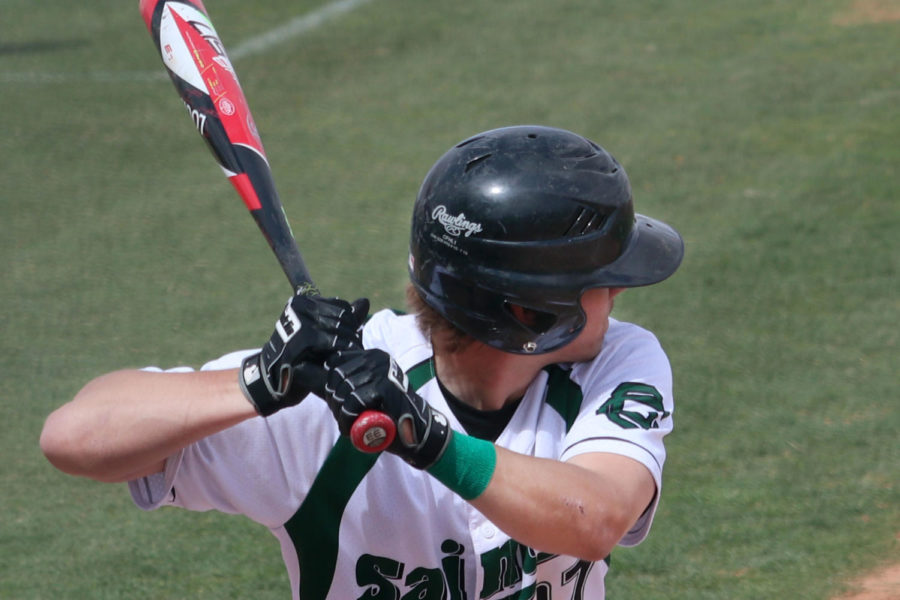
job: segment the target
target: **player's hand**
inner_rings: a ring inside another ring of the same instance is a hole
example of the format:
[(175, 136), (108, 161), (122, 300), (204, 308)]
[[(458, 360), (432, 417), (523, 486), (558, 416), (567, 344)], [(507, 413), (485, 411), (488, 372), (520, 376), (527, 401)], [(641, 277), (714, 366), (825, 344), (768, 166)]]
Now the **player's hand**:
[(386, 414), (396, 425), (396, 436), (387, 451), (397, 455), (416, 468), (425, 469), (432, 465), (443, 453), (449, 441), (452, 431), (445, 416), (432, 408), (418, 395), (409, 389), (406, 375), (389, 354), (380, 349), (346, 351), (333, 354), (326, 364), (328, 371), (326, 387), (326, 397), (343, 435), (349, 435), (351, 428), (358, 417), (367, 410), (375, 410)]
[(296, 405), (311, 392), (324, 395), (326, 374), (324, 363), (335, 351), (362, 349), (360, 329), (368, 314), (369, 301), (362, 297), (351, 304), (338, 298), (324, 298), (316, 296), (296, 295), (288, 301), (269, 340), (259, 353), (249, 356), (243, 362), (238, 377), (242, 389), (259, 414), (268, 416), (285, 407)]

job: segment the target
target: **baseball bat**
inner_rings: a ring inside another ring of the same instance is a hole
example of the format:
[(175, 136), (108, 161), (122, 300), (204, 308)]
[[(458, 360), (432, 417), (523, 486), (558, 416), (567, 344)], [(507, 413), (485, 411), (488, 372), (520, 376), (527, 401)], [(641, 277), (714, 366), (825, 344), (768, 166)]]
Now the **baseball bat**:
[[(196, 128), (207, 144), (215, 159), (238, 193), (264, 236), (296, 294), (319, 294), (297, 245), (278, 195), (262, 142), (234, 68), (201, 0), (140, 0), (140, 12), (158, 50), (168, 73)], [(396, 432), (393, 423), (387, 415), (376, 411), (365, 411), (351, 429), (351, 440), (361, 451), (378, 452), (390, 445)]]

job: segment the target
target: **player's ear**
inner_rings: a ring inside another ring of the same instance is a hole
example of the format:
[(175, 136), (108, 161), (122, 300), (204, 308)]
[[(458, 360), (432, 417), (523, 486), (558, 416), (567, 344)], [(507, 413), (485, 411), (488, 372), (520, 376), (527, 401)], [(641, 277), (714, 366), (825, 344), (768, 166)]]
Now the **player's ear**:
[(614, 288), (608, 288), (609, 292), (609, 298), (611, 299), (615, 297), (619, 294), (627, 289), (628, 288), (621, 287), (618, 287)]

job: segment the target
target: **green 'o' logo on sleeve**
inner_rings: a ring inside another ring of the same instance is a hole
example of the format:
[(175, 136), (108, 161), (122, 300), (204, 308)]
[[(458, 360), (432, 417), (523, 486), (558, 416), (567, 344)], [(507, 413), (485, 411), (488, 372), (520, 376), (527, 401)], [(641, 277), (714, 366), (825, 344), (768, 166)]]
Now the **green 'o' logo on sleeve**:
[[(667, 417), (671, 414), (664, 410), (662, 395), (654, 386), (642, 383), (630, 382), (624, 382), (615, 389), (608, 400), (595, 412), (599, 415), (604, 414), (614, 423), (623, 428), (628, 429), (640, 428), (645, 430), (658, 428), (660, 420)], [(629, 401), (641, 405), (637, 407), (629, 406), (629, 410), (624, 409)]]

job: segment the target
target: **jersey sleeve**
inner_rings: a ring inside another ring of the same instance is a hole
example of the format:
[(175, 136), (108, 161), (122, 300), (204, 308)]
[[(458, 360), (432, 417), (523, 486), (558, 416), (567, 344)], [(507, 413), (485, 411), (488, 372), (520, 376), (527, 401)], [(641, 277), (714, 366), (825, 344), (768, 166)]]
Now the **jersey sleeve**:
[(374, 313), (364, 327), (362, 336), (363, 346), (367, 349), (380, 349), (390, 353), (397, 362), (405, 368), (418, 363), (432, 356), (432, 351), (429, 343), (422, 335), (416, 324), (414, 315), (408, 314), (400, 314), (387, 308)]
[[(166, 460), (164, 471), (128, 482), (131, 495), (138, 508), (149, 510), (168, 505), (198, 511), (217, 510), (224, 513), (241, 514), (270, 527), (280, 526), (296, 511), (315, 477), (317, 470), (337, 438), (337, 428), (325, 402), (311, 395), (298, 405), (281, 411), (267, 418), (253, 418), (203, 439), (175, 453)], [(204, 366), (203, 370), (227, 369), (238, 366), (242, 358), (253, 351), (231, 353)]]
[(653, 476), (657, 491), (651, 504), (635, 525), (619, 543), (624, 546), (632, 546), (641, 542), (648, 534), (658, 503), (662, 486), (662, 473), (666, 455), (663, 439), (673, 428), (672, 376), (668, 359), (655, 337), (648, 331), (627, 323), (613, 322), (605, 340), (603, 351), (593, 362), (575, 365), (571, 377), (580, 384), (584, 397), (581, 410), (567, 434), (561, 459), (565, 461), (581, 454), (596, 452), (612, 453), (629, 457), (643, 464)]

